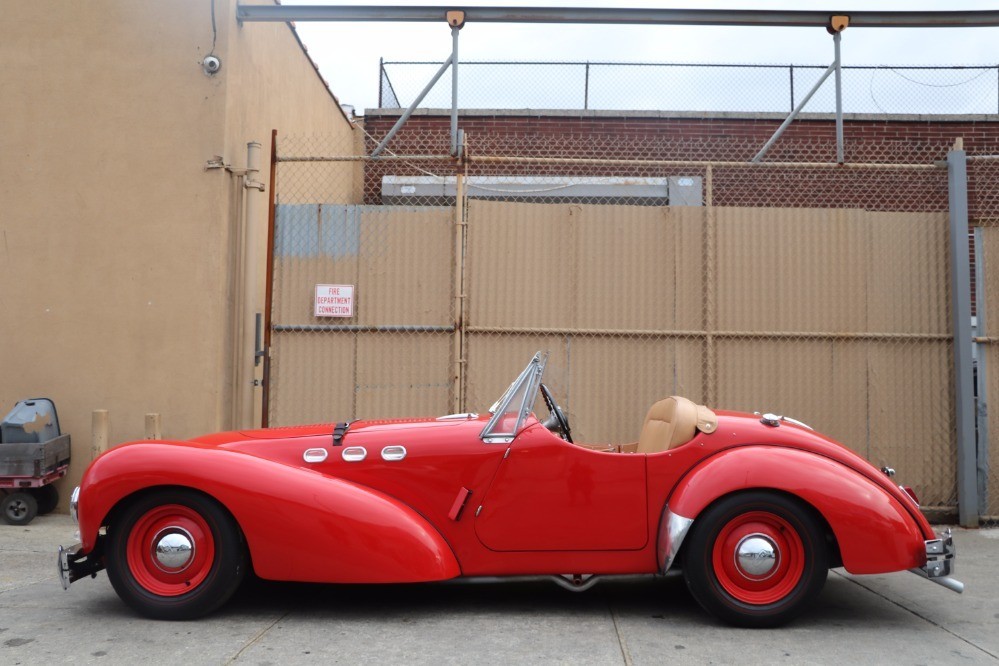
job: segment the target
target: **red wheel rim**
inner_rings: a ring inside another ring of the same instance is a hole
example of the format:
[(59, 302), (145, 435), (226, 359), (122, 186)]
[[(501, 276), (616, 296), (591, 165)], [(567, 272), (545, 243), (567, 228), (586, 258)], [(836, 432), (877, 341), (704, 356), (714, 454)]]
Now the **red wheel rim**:
[[(727, 593), (744, 604), (765, 605), (780, 601), (792, 592), (801, 580), (805, 566), (805, 552), (801, 537), (788, 521), (772, 513), (764, 511), (751, 511), (733, 518), (719, 531), (712, 550), (712, 563), (718, 582)], [(752, 552), (762, 552), (768, 555), (753, 557)]]
[[(128, 568), (138, 584), (152, 594), (169, 597), (182, 595), (196, 588), (207, 577), (215, 558), (215, 545), (211, 529), (203, 517), (195, 510), (187, 506), (173, 504), (156, 507), (144, 514), (137, 520), (128, 537), (126, 549)], [(190, 543), (190, 550), (179, 554), (157, 553), (157, 546)]]

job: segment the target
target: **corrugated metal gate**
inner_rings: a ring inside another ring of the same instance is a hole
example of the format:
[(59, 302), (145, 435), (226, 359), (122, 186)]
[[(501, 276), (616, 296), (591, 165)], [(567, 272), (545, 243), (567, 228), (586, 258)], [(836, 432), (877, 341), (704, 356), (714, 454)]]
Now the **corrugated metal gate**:
[[(634, 442), (650, 403), (675, 393), (721, 408), (784, 412), (838, 439), (877, 464), (892, 464), (928, 507), (953, 508), (957, 502), (953, 347), (950, 314), (946, 173), (936, 168), (878, 164), (850, 172), (789, 165), (783, 175), (726, 163), (620, 168), (610, 163), (595, 177), (591, 158), (584, 169), (533, 167), (516, 191), (508, 181), (473, 187), (463, 180), (470, 170), (417, 145), (412, 157), (371, 163), (350, 148), (318, 150), (303, 141), (285, 143), (278, 175), (275, 217), (269, 421), (272, 425), (485, 410), (537, 348), (552, 351), (547, 381), (569, 413), (577, 439), (590, 442)], [(607, 176), (640, 175), (644, 183), (693, 178), (701, 190), (700, 205), (669, 206), (669, 202), (530, 193), (530, 188), (557, 190), (549, 179), (560, 173), (576, 185)], [(316, 317), (311, 309), (318, 284), (353, 285), (356, 310), (351, 318)], [(440, 192), (406, 196), (406, 178), (437, 178)], [(322, 196), (337, 177), (365, 184)], [(325, 169), (317, 180), (297, 156), (320, 162)], [(508, 178), (528, 168), (504, 166), (491, 172)], [(820, 204), (816, 191), (841, 201), (838, 208)], [(392, 175), (392, 204), (384, 205), (386, 175)], [(330, 162), (353, 167), (331, 178)]]

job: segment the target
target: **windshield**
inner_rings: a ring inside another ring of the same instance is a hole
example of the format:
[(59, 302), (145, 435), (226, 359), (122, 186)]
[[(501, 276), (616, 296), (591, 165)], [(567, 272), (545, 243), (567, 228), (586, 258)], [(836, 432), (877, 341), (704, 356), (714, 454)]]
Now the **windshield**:
[(485, 440), (491, 439), (509, 441), (518, 433), (534, 403), (548, 357), (548, 353), (538, 351), (523, 371), (489, 410), (493, 416), (480, 436)]

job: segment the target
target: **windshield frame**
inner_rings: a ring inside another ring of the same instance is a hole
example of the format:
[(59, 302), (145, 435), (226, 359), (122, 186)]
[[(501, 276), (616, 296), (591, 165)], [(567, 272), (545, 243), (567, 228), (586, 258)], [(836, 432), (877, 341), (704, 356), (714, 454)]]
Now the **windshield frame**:
[[(542, 376), (550, 353), (538, 351), (524, 369), (489, 410), (492, 416), (479, 436), (484, 443), (510, 443), (521, 430), (536, 399)], [(515, 425), (512, 429), (504, 428), (502, 423), (509, 423), (512, 419)]]

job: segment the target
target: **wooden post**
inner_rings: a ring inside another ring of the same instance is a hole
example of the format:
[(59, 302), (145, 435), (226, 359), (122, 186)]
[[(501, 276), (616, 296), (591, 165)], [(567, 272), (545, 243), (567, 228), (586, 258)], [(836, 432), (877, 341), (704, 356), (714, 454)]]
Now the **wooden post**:
[(91, 453), (91, 460), (95, 459), (101, 454), (108, 450), (109, 438), (109, 415), (108, 410), (100, 409), (92, 412), (92, 430)]
[(162, 439), (161, 428), (161, 419), (159, 413), (147, 413), (145, 416), (145, 438), (148, 440), (157, 440)]

